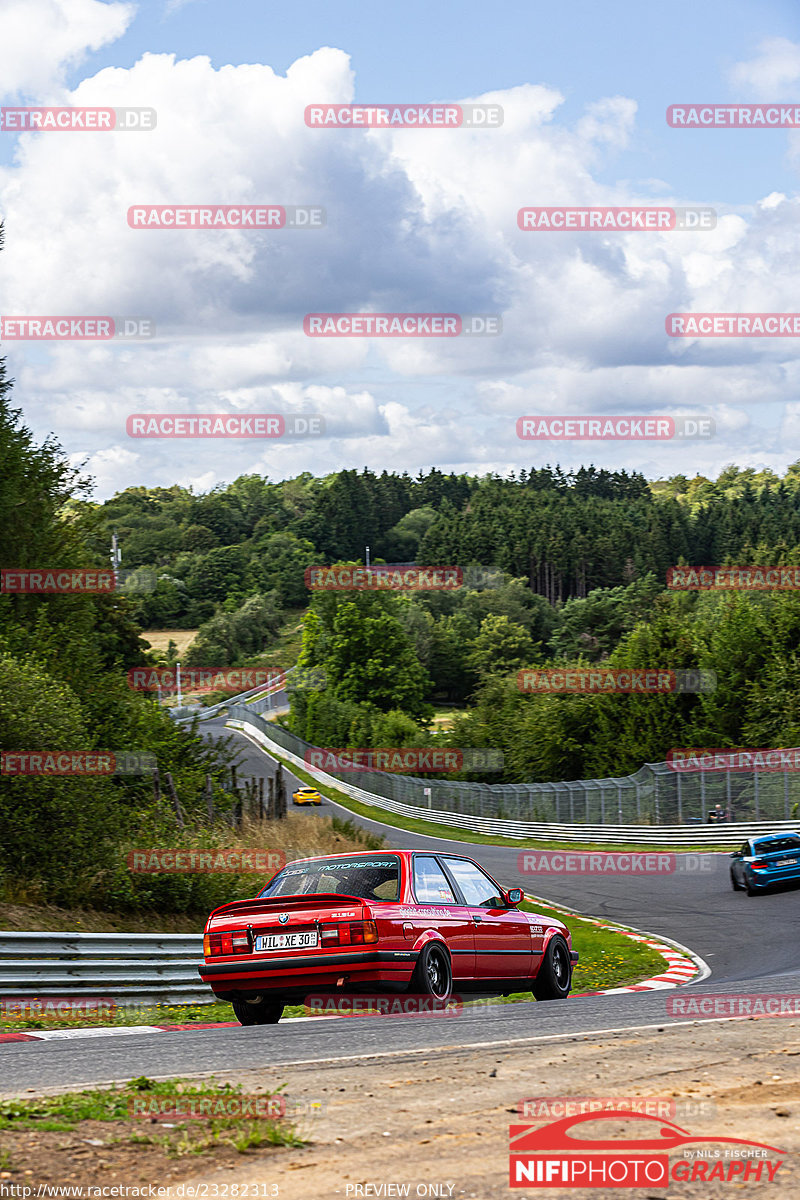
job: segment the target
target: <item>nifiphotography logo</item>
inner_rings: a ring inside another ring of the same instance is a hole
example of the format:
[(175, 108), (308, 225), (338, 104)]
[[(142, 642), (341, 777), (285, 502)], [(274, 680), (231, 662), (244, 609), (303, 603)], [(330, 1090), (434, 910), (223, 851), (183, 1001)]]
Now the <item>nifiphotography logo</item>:
[[(783, 1162), (784, 1152), (767, 1144), (706, 1134), (696, 1137), (671, 1121), (623, 1109), (578, 1113), (542, 1126), (510, 1125), (510, 1187), (554, 1188), (598, 1187), (667, 1188), (670, 1183), (728, 1181), (737, 1185), (773, 1182)], [(620, 1122), (633, 1123), (634, 1137), (619, 1133)], [(589, 1137), (583, 1125), (594, 1126)]]

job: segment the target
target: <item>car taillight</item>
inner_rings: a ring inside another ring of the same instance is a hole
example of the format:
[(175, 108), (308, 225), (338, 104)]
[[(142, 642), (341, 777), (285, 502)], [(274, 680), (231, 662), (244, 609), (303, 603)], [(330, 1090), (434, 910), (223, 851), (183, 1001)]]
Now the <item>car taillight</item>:
[(750, 865), (752, 869), (757, 870), (763, 869), (767, 869), (769, 865), (767, 862), (761, 861), (753, 861)]
[(325, 924), (320, 926), (320, 937), (321, 943), (358, 944), (373, 943), (378, 941), (377, 928), (375, 922), (371, 921), (353, 922), (338, 924)]
[(230, 955), (250, 952), (251, 948), (249, 931), (245, 930), (227, 931), (219, 933), (205, 934), (204, 939), (204, 955), (208, 957)]
[(350, 923), (349, 928), (350, 940), (351, 944), (373, 943), (378, 941), (377, 927), (374, 921), (369, 920), (367, 921)]

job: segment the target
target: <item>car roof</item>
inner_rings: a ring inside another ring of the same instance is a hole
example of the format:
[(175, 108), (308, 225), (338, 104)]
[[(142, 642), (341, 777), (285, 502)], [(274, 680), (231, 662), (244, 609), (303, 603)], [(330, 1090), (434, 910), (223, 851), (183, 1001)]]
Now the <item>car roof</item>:
[(779, 840), (789, 837), (800, 837), (800, 832), (793, 830), (788, 830), (783, 832), (764, 835), (751, 836), (750, 841), (754, 844)]
[[(361, 857), (370, 859), (380, 855), (393, 855), (405, 858), (407, 860), (415, 853), (434, 854), (436, 851), (386, 848), (388, 849), (357, 851), (350, 853), (326, 854), (291, 860), (291, 864), (287, 862), (286, 866), (304, 862), (327, 861), (334, 859), (356, 859)], [(451, 854), (448, 850), (447, 857), (465, 858), (469, 862), (475, 861), (466, 856), (457, 854)]]

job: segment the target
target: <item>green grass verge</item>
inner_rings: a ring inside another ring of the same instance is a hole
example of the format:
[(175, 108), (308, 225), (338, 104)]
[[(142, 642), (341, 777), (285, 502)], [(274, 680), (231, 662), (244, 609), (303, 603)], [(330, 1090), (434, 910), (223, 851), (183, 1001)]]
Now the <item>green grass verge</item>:
[[(249, 1115), (206, 1115), (212, 1107), (218, 1113), (236, 1113), (241, 1085), (215, 1084), (213, 1079), (195, 1083), (180, 1079), (154, 1080), (142, 1076), (111, 1088), (91, 1089), (28, 1099), (0, 1099), (0, 1132), (35, 1131), (72, 1131), (84, 1121), (118, 1122), (141, 1121), (142, 1134), (132, 1133), (124, 1141), (160, 1144), (171, 1156), (189, 1153), (201, 1153), (217, 1145), (229, 1145), (241, 1152), (263, 1145), (301, 1146), (305, 1143), (292, 1124), (279, 1117), (249, 1116), (254, 1104), (243, 1103), (241, 1110)], [(155, 1137), (150, 1116), (136, 1116), (133, 1106), (142, 1114), (162, 1111), (175, 1098), (189, 1106), (198, 1101), (207, 1101), (203, 1115), (182, 1119), (174, 1117), (169, 1131)], [(187, 1126), (200, 1135), (186, 1139)], [(281, 1087), (272, 1095), (282, 1095)]]
[(693, 852), (730, 852), (730, 847), (715, 845), (668, 846), (662, 845), (655, 846), (642, 843), (616, 843), (612, 846), (588, 842), (581, 844), (570, 842), (532, 838), (514, 839), (482, 834), (461, 827), (444, 825), (431, 821), (407, 817), (355, 800), (331, 786), (321, 784), (302, 768), (296, 767), (271, 747), (268, 754), (280, 762), (298, 778), (316, 788), (323, 796), (348, 809), (357, 815), (414, 833), (464, 842), (525, 848), (550, 849), (581, 851)]
[(573, 977), (573, 992), (590, 992), (629, 985), (665, 971), (665, 961), (657, 951), (618, 932), (597, 927), (590, 923), (595, 918), (583, 918), (557, 907), (533, 901), (526, 901), (520, 906), (527, 911), (555, 916), (566, 924), (571, 934), (573, 947), (580, 955)]

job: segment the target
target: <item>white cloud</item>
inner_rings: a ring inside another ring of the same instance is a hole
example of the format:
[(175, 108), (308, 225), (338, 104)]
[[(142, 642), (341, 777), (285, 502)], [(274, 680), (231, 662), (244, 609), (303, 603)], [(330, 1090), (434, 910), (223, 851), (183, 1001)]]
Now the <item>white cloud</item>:
[[(800, 251), (799, 200), (772, 192), (751, 211), (723, 212), (713, 233), (608, 234), (523, 233), (516, 227), (517, 208), (529, 205), (703, 204), (705, 198), (671, 196), (664, 182), (607, 184), (609, 162), (634, 136), (635, 104), (621, 96), (598, 100), (570, 127), (557, 120), (563, 96), (533, 84), (468, 99), (503, 104), (505, 123), (493, 131), (338, 131), (304, 126), (306, 104), (351, 101), (355, 81), (347, 54), (329, 46), (296, 61), (283, 77), (261, 63), (214, 69), (208, 59), (148, 53), (130, 69), (108, 68), (83, 81), (69, 99), (75, 105), (143, 105), (158, 110), (158, 128), (150, 133), (23, 134), (14, 166), (0, 171), (0, 208), (6, 220), (7, 247), (1, 258), (6, 313), (139, 315), (154, 318), (158, 333), (151, 343), (5, 345), (20, 400), (38, 431), (54, 429), (75, 456), (89, 454), (106, 486), (229, 478), (250, 469), (275, 474), (358, 466), (487, 470), (566, 457), (569, 447), (520, 445), (513, 426), (522, 412), (715, 412), (718, 438), (689, 452), (692, 461), (734, 460), (746, 426), (748, 454), (768, 458), (785, 452), (777, 424), (745, 426), (751, 406), (778, 407), (797, 394), (789, 341), (673, 341), (665, 337), (664, 320), (669, 311), (791, 311), (796, 305), (795, 261)], [(169, 442), (131, 444), (124, 433), (124, 417), (132, 411), (230, 411), (320, 411), (328, 422), (329, 438), (282, 444)], [(502, 337), (452, 339), (308, 339), (301, 330), (306, 311), (362, 311), (501, 313)], [(131, 230), (125, 215), (133, 204), (239, 203), (322, 204), (328, 225), (316, 231)], [(649, 461), (686, 470), (687, 447), (662, 447)], [(623, 466), (631, 447), (605, 445), (592, 457)]]
[(800, 81), (800, 45), (782, 37), (764, 38), (759, 45), (758, 53), (749, 61), (736, 64), (729, 73), (731, 81), (737, 89), (760, 100), (771, 101), (794, 101), (797, 97), (797, 86)]
[(135, 15), (136, 7), (133, 3), (102, 3), (98, 0), (4, 0), (1, 18), (0, 55), (0, 93), (6, 97), (27, 96), (41, 102), (51, 99), (60, 87), (66, 70), (80, 64), (90, 51), (95, 51), (121, 37)]

